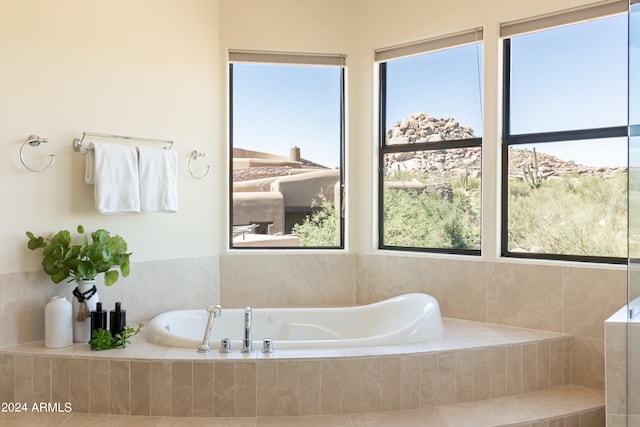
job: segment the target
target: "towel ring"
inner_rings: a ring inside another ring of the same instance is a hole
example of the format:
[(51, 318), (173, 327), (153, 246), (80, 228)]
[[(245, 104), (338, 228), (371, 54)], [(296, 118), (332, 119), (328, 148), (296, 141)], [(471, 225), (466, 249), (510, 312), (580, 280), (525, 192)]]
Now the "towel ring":
[(198, 180), (204, 179), (208, 174), (210, 170), (211, 165), (207, 165), (205, 173), (201, 176), (196, 176), (193, 171), (192, 168), (192, 161), (196, 160), (200, 157), (206, 157), (206, 153), (200, 153), (196, 151), (198, 150), (194, 150), (193, 152), (192, 150), (191, 156), (188, 163), (188, 167), (190, 175), (194, 178)]
[(41, 169), (35, 169), (27, 165), (24, 159), (23, 152), (24, 149), (27, 144), (34, 147), (38, 147), (42, 143), (47, 143), (49, 142), (47, 138), (42, 138), (36, 135), (30, 135), (25, 143), (21, 147), (19, 155), (20, 156), (20, 160), (23, 166), (29, 170), (33, 172), (43, 172), (51, 168), (54, 162), (55, 158), (55, 154), (50, 154), (50, 160), (49, 164), (45, 167)]

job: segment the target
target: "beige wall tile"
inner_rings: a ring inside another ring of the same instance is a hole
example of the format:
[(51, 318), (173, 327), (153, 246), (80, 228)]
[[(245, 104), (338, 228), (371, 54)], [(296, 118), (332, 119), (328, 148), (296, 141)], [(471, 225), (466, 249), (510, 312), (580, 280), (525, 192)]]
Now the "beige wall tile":
[(172, 363), (169, 361), (152, 361), (150, 364), (150, 415), (165, 416), (171, 416), (172, 404)]
[(70, 380), (71, 373), (70, 368), (70, 358), (62, 357), (51, 357), (51, 401), (55, 403), (59, 403), (64, 406), (65, 403), (71, 403), (70, 396), (71, 391)]
[(607, 322), (605, 327), (606, 377), (606, 405), (608, 414), (627, 414), (627, 324), (622, 322), (618, 323), (613, 323)]
[(70, 382), (70, 399), (74, 412), (86, 413), (90, 413), (90, 363), (89, 359), (75, 357), (70, 359), (70, 369), (71, 373)]
[(550, 345), (548, 341), (536, 343), (536, 390), (544, 390), (550, 387)]
[(567, 337), (569, 338), (563, 340), (564, 360), (564, 385), (573, 384), (573, 356), (574, 352), (573, 347), (573, 341), (572, 337)]
[(419, 374), (420, 370), (420, 356), (405, 356), (401, 358), (402, 392), (402, 409), (416, 409), (420, 407), (420, 378)]
[(629, 357), (627, 366), (628, 368), (628, 414), (633, 415), (640, 416), (640, 363), (638, 363), (640, 359), (640, 324), (636, 321), (628, 324), (628, 351)]
[(44, 309), (51, 296), (55, 295), (59, 291), (44, 273), (40, 272), (22, 273), (0, 274), (0, 310), (5, 328), (0, 336), (0, 347), (21, 343), (44, 339)]
[(537, 368), (537, 347), (535, 343), (531, 344), (526, 344), (522, 345), (522, 370), (523, 374), (522, 381), (522, 392), (525, 393), (536, 391), (537, 383), (537, 376), (536, 372)]
[[(564, 373), (565, 360), (564, 345), (563, 340), (554, 340), (549, 343), (549, 387), (555, 387), (560, 386), (565, 384), (564, 376), (565, 372)], [(570, 355), (565, 356), (570, 359)]]
[[(382, 411), (401, 410), (402, 386), (402, 366), (400, 357), (385, 357), (381, 359), (381, 407)], [(421, 378), (423, 377), (422, 366), (419, 374)], [(437, 366), (435, 362), (435, 355), (433, 357), (435, 368), (437, 371)]]
[(423, 273), (422, 264), (425, 260), (417, 257), (388, 255), (369, 255), (364, 261), (367, 270), (357, 277), (365, 280), (366, 292), (366, 301), (358, 303), (370, 303), (383, 300), (391, 297), (411, 292), (421, 292), (422, 286), (422, 275)]
[(589, 337), (573, 337), (573, 345), (572, 378), (573, 384), (600, 389), (604, 389), (604, 344), (602, 339)]
[(193, 362), (193, 417), (212, 417), (214, 414), (214, 363), (209, 360), (204, 362)]
[(627, 279), (625, 270), (614, 270), (606, 269), (565, 267), (563, 276), (564, 288), (564, 306), (565, 326), (563, 332), (574, 335), (604, 338), (604, 321), (626, 304), (627, 292)]
[[(104, 307), (112, 307), (116, 301), (126, 301), (126, 307), (135, 307), (135, 310), (128, 310), (127, 319), (129, 324), (150, 319), (160, 313), (176, 309), (205, 307), (217, 303), (220, 299), (219, 261), (217, 257), (194, 257), (158, 261), (138, 262), (132, 264), (130, 277), (124, 278), (111, 288), (99, 292)], [(162, 298), (149, 298), (149, 295), (162, 295)], [(184, 286), (176, 286), (176, 282), (187, 286), (186, 291)]]
[(234, 415), (237, 417), (255, 417), (257, 414), (257, 402), (256, 398), (257, 394), (256, 384), (257, 378), (257, 365), (255, 361), (249, 362), (235, 362), (235, 406)]
[(479, 321), (486, 321), (487, 312), (486, 299), (488, 282), (487, 281), (487, 264), (480, 261), (461, 262), (456, 260), (436, 259), (425, 259), (422, 263), (422, 284), (421, 291), (433, 296), (438, 300), (442, 316)]
[(96, 414), (109, 414), (110, 410), (109, 374), (109, 359), (89, 359), (89, 386), (90, 412)]
[(523, 381), (523, 364), (522, 345), (511, 345), (506, 348), (506, 395), (510, 396), (522, 393)]
[(318, 360), (301, 360), (299, 363), (299, 416), (306, 416), (320, 415), (320, 409), (321, 371), (321, 362)]
[(490, 364), (491, 368), (490, 387), (490, 397), (493, 398), (502, 397), (506, 396), (507, 384), (507, 349), (506, 345), (501, 347), (492, 347), (490, 357), (491, 357)]
[(236, 384), (235, 371), (235, 362), (215, 362), (214, 367), (214, 413), (216, 417), (229, 417), (234, 416), (235, 410), (235, 388)]
[(0, 402), (14, 402), (14, 356), (9, 354), (0, 354)]
[(362, 359), (347, 359), (341, 359), (342, 397), (341, 413), (345, 414), (361, 412), (362, 408)]
[(326, 284), (327, 294), (326, 305), (331, 306), (351, 306), (356, 305), (356, 255), (348, 254), (338, 254), (334, 255), (330, 254), (327, 257), (327, 286)]
[(109, 365), (109, 380), (108, 385), (110, 392), (110, 413), (117, 415), (129, 415), (130, 411), (130, 364), (129, 360), (110, 360)]
[(256, 367), (257, 385), (257, 416), (274, 416), (276, 413), (276, 409), (278, 402), (278, 361), (260, 360)]
[(473, 373), (474, 381), (473, 396), (474, 400), (484, 400), (490, 398), (491, 382), (491, 351), (487, 348), (483, 348), (479, 349), (473, 350), (474, 368)]
[[(223, 306), (236, 307), (250, 306), (259, 307), (292, 307), (327, 306), (327, 283), (329, 264), (329, 259), (327, 255), (291, 254), (285, 257), (278, 255), (266, 255), (244, 254), (240, 255), (221, 255), (221, 298)], [(282, 275), (283, 270), (288, 273)], [(245, 267), (251, 264), (251, 268)]]
[(459, 403), (472, 401), (474, 396), (474, 352), (470, 350), (460, 350), (456, 352), (456, 402)]
[(438, 389), (437, 404), (442, 405), (456, 403), (456, 352), (444, 352), (437, 355), (438, 371), (437, 375)]
[(439, 400), (439, 393), (438, 389), (439, 385), (438, 376), (438, 355), (434, 353), (430, 354), (424, 354), (420, 356), (420, 407), (423, 408), (437, 405)]
[(29, 406), (34, 402), (33, 397), (33, 356), (14, 356), (14, 397), (17, 402), (26, 402)]
[(151, 414), (151, 404), (150, 400), (151, 388), (151, 364), (149, 361), (139, 360), (132, 360), (130, 363), (130, 415), (145, 415), (147, 416)]
[(193, 415), (193, 362), (182, 362), (172, 361), (171, 384), (172, 393), (171, 398), (171, 410), (172, 416), (178, 416), (189, 417)]
[(562, 287), (563, 271), (561, 267), (518, 264), (504, 264), (494, 263), (489, 266), (487, 280), (488, 285), (487, 300), (487, 322), (561, 332), (563, 328), (563, 292)]
[(342, 405), (342, 373), (340, 360), (331, 359), (329, 360), (323, 360), (321, 367), (321, 393), (320, 410), (322, 415), (340, 414)]
[(33, 358), (33, 401), (37, 403), (42, 402), (51, 402), (51, 357), (37, 356)]
[(300, 382), (299, 379), (299, 361), (278, 361), (277, 400), (276, 415), (289, 416), (294, 416), (298, 415), (298, 402)]
[[(382, 365), (381, 358), (367, 358), (363, 360), (362, 367), (363, 371), (362, 378), (362, 412), (380, 412), (382, 409), (382, 376), (381, 367)], [(419, 365), (417, 370), (412, 373), (417, 378), (419, 378)]]

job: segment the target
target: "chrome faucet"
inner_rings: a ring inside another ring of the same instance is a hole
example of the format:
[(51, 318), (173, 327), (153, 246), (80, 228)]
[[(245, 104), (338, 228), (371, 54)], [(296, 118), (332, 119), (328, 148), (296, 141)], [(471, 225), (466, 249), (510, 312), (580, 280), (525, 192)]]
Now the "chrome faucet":
[(197, 350), (200, 353), (208, 353), (211, 349), (209, 345), (209, 342), (213, 324), (214, 318), (221, 316), (221, 305), (215, 305), (210, 307), (206, 309), (209, 314), (202, 342), (200, 346)]
[(244, 337), (242, 341), (242, 353), (251, 353), (252, 351), (251, 327), (252, 323), (252, 311), (251, 307), (246, 307), (244, 313)]

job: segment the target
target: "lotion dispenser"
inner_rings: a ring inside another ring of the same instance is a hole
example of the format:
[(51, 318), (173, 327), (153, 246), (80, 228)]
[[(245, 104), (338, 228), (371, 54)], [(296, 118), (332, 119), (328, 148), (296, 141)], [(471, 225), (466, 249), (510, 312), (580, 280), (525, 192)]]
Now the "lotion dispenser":
[(115, 302), (115, 310), (110, 311), (110, 330), (113, 337), (117, 334), (121, 334), (126, 326), (126, 310), (121, 310), (121, 302)]

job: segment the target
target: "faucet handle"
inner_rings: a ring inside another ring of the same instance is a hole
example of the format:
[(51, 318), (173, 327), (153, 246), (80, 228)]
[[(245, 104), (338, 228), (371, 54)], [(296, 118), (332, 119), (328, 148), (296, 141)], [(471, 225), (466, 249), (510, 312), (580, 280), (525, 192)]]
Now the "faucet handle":
[(214, 306), (213, 305), (207, 308), (207, 312), (214, 315), (214, 317), (217, 317), (221, 315), (221, 311), (222, 309), (220, 304), (218, 304)]

